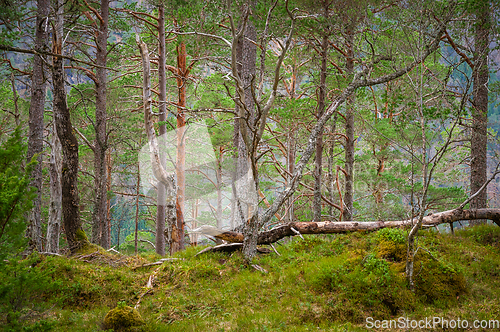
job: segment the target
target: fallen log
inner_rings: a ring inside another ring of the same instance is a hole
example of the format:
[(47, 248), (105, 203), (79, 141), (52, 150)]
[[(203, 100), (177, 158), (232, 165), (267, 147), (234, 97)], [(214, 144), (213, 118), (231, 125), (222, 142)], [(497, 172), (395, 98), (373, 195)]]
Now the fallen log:
[[(326, 221), (316, 222), (293, 222), (281, 225), (267, 231), (260, 232), (258, 238), (257, 245), (270, 244), (288, 236), (295, 236), (299, 234), (322, 234), (345, 233), (357, 231), (374, 231), (386, 228), (392, 228), (408, 226), (418, 222), (417, 218), (412, 219), (395, 221), (341, 222)], [(446, 223), (450, 223), (458, 221), (469, 220), (487, 219), (491, 220), (500, 226), (500, 209), (471, 209), (467, 210), (457, 209), (431, 214), (423, 218), (423, 225), (428, 227)], [(242, 243), (244, 238), (243, 233), (235, 231), (224, 231), (212, 226), (204, 225), (191, 232), (211, 236), (232, 243)]]

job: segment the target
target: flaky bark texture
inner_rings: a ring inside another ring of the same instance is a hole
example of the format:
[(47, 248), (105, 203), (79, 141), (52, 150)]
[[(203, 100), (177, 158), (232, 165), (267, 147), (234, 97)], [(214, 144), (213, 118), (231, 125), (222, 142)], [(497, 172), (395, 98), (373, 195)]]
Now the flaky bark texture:
[[(241, 94), (239, 103), (236, 103), (236, 110), (241, 118), (235, 119), (234, 136), (234, 148), (237, 149), (237, 156), (235, 162), (233, 197), (234, 202), (233, 206), (235, 210), (234, 215), (238, 224), (243, 223), (246, 236), (243, 245), (243, 252), (247, 261), (251, 261), (255, 253), (256, 248), (255, 235), (258, 231), (258, 220), (256, 216), (257, 211), (253, 211), (252, 200), (246, 197), (250, 187), (254, 185), (247, 176), (249, 168), (253, 166), (248, 164), (254, 151), (249, 145), (254, 138), (254, 133), (251, 132), (252, 127), (248, 128), (248, 123), (254, 124), (255, 116), (255, 101), (252, 94), (252, 81), (255, 77), (256, 73), (256, 68), (257, 48), (254, 42), (257, 40), (255, 25), (249, 20), (241, 24), (240, 29), (243, 29), (242, 34), (236, 41), (236, 68), (238, 76), (240, 80), (240, 86), (237, 86)], [(244, 11), (250, 11), (255, 8), (256, 2), (252, 0), (246, 2)], [(259, 181), (254, 176), (254, 181)]]
[[(31, 89), (31, 102), (29, 112), (29, 135), (27, 157), (28, 163), (36, 154), (38, 163), (33, 169), (31, 176), (31, 186), (35, 187), (37, 195), (33, 203), (33, 208), (28, 214), (28, 219), (27, 237), (29, 239), (27, 253), (42, 250), (41, 215), (42, 166), (43, 134), (44, 125), (43, 118), (46, 89), (46, 78), (44, 72), (44, 61), (39, 54), (34, 56), (33, 71)], [(48, 51), (47, 41), (49, 24), (48, 19), (50, 1), (46, 0), (37, 0), (37, 13), (35, 39), (35, 51)]]
[[(342, 220), (347, 221), (352, 220), (353, 216), (354, 186), (353, 188), (354, 162), (354, 109), (353, 111), (354, 103), (354, 93), (348, 99), (346, 105), (346, 115), (345, 132), (346, 136), (345, 151), (345, 190), (342, 207), (343, 211)], [(353, 48), (355, 24), (349, 23), (346, 33), (346, 47), (347, 51), (346, 66), (346, 72), (350, 75), (352, 75), (354, 70), (354, 52)]]
[(99, 21), (100, 23), (98, 32), (96, 32), (96, 63), (99, 67), (96, 68), (96, 79), (95, 83), (96, 89), (96, 113), (95, 128), (96, 136), (94, 148), (94, 168), (95, 178), (96, 196), (93, 213), (93, 223), (92, 238), (93, 242), (100, 245), (104, 248), (109, 248), (109, 233), (107, 214), (107, 169), (106, 162), (107, 136), (106, 132), (107, 118), (106, 102), (107, 98), (106, 92), (107, 78), (107, 73), (105, 68), (107, 63), (107, 44), (108, 28), (109, 6), (109, 0), (101, 0), (100, 17)]
[[(385, 228), (390, 228), (410, 226), (418, 222), (418, 217), (413, 220), (387, 221), (361, 222), (334, 222), (330, 221), (316, 222), (297, 222), (289, 223), (276, 227), (271, 230), (259, 233), (258, 236), (257, 244), (270, 244), (288, 236), (295, 236), (301, 234), (322, 234), (345, 233), (357, 231), (376, 231)], [(433, 214), (423, 217), (422, 222), (422, 226), (436, 226), (440, 224), (466, 220), (490, 219), (500, 226), (500, 209), (492, 209), (464, 210), (457, 209)], [(203, 226), (193, 231), (220, 239), (232, 243), (242, 243), (244, 237), (242, 233), (233, 231), (222, 231), (210, 226)]]
[[(236, 214), (241, 222), (245, 224), (244, 231), (246, 236), (243, 245), (243, 252), (248, 262), (252, 259), (256, 249), (255, 236), (258, 231), (257, 218), (251, 215), (254, 211), (250, 211), (252, 202), (248, 206), (249, 198), (239, 196), (247, 192), (249, 187), (254, 185), (247, 177), (249, 167), (248, 162), (248, 154), (249, 152), (244, 142), (242, 135), (244, 135), (241, 126), (245, 125), (243, 121), (239, 121), (239, 125), (235, 127), (235, 134), (237, 139), (235, 139), (236, 147), (238, 149), (236, 169), (236, 176), (242, 186), (236, 188), (237, 194), (234, 198), (236, 201)], [(245, 100), (244, 98), (245, 110), (239, 109), (237, 111), (252, 123), (255, 117), (255, 101), (252, 95), (252, 80), (256, 74), (256, 65), (257, 49), (255, 44), (250, 41), (257, 41), (257, 36), (255, 26), (249, 21), (246, 25), (243, 35), (238, 41), (237, 53), (238, 65), (238, 70), (244, 89)], [(255, 1), (248, 1), (248, 7), (255, 8)], [(252, 140), (251, 136), (246, 138)], [(246, 135), (252, 136), (251, 134)], [(244, 107), (236, 106), (242, 108)]]
[(50, 187), (50, 196), (49, 217), (47, 227), (47, 247), (46, 251), (52, 253), (59, 253), (59, 240), (61, 220), (62, 210), (62, 198), (61, 175), (62, 167), (61, 148), (61, 144), (57, 134), (56, 125), (54, 121), (51, 143), (51, 151), (49, 163)]
[[(158, 67), (160, 100), (159, 109), (159, 132), (160, 136), (166, 134), (166, 126), (165, 122), (167, 118), (166, 101), (166, 75), (165, 42), (165, 26), (164, 3), (160, 2), (159, 7), (158, 18), (159, 62)], [(166, 245), (165, 241), (166, 213), (165, 209), (166, 201), (166, 186), (160, 181), (157, 186), (157, 202), (156, 225), (156, 244), (155, 249), (157, 254), (161, 255), (165, 255)], [(169, 228), (167, 232), (168, 236), (168, 245), (171, 250), (172, 248), (171, 238), (172, 228), (169, 224)], [(165, 167), (165, 156), (161, 155), (162, 166)]]
[[(322, 205), (321, 191), (322, 183), (322, 171), (323, 137), (323, 130), (320, 130), (316, 144), (314, 177), (315, 179), (313, 205), (313, 220), (317, 222), (321, 221)], [(320, 118), (323, 114), (325, 109), (326, 89), (326, 85), (328, 53), (329, 46), (327, 33), (328, 33), (329, 28), (327, 27), (322, 38), (321, 47), (321, 58), (320, 81), (318, 100), (317, 117)], [(328, 21), (329, 11), (328, 7), (330, 2), (325, 1), (323, 4), (324, 13), (323, 11), (324, 18)]]
[(182, 41), (177, 47), (177, 81), (178, 97), (177, 120), (177, 146), (176, 153), (177, 157), (176, 164), (177, 183), (176, 204), (177, 230), (177, 237), (172, 239), (172, 244), (174, 247), (172, 252), (180, 251), (184, 249), (184, 216), (185, 194), (185, 131), (186, 122), (184, 110), (186, 106), (186, 88), (188, 72), (186, 66), (186, 57), (187, 57), (185, 44)]
[[(62, 211), (62, 196), (61, 177), (62, 167), (61, 144), (57, 132), (55, 117), (53, 120), (51, 140), (51, 150), (49, 162), (50, 188), (50, 196), (49, 217), (47, 225), (47, 252), (54, 253), (58, 253), (59, 249), (59, 240)], [(59, 36), (63, 35), (63, 27), (64, 23), (63, 10), (64, 5), (63, 0), (58, 0), (57, 3), (56, 30), (57, 35)]]
[(140, 187), (140, 179), (141, 181), (140, 172), (140, 165), (138, 162), (137, 169), (137, 174), (136, 189), (135, 210), (135, 223), (134, 244), (134, 251), (137, 256), (138, 252), (138, 234), (139, 228), (138, 230), (139, 218), (139, 207)]
[[(489, 77), (488, 66), (489, 44), (490, 16), (489, 1), (481, 0), (479, 9), (476, 14), (475, 31), (475, 44), (474, 57), (473, 84), (472, 130), (471, 139), (471, 170), (470, 179), (471, 195), (477, 192), (487, 180), (487, 143), (488, 81)], [(487, 190), (483, 190), (480, 194), (475, 197), (470, 203), (470, 207), (475, 209), (487, 207)], [(480, 220), (470, 222), (476, 224), (484, 222)]]
[[(78, 163), (79, 159), (78, 150), (78, 142), (74, 134), (71, 122), (69, 110), (67, 106), (63, 62), (62, 58), (54, 56), (52, 59), (53, 65), (52, 72), (54, 101), (53, 102), (53, 110), (58, 136), (61, 142), (63, 154), (62, 171), (62, 207), (63, 223), (67, 241), (70, 251), (74, 253), (84, 246), (88, 244), (88, 240), (81, 226), (81, 222), (79, 213), (78, 174)], [(52, 53), (61, 54), (61, 41), (57, 34), (54, 37)]]

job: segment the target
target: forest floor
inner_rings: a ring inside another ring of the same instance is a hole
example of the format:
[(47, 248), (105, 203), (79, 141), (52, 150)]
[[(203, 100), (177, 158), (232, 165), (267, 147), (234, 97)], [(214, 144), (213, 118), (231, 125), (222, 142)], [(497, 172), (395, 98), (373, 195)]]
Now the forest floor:
[[(167, 261), (160, 265), (142, 266), (157, 261), (160, 257), (150, 254), (135, 256), (113, 255), (103, 251), (91, 251), (72, 257), (50, 257), (34, 255), (25, 260), (5, 263), (0, 273), (0, 327), (7, 331), (103, 331), (105, 315), (114, 307), (135, 306), (140, 299), (138, 310), (145, 324), (124, 331), (397, 331), (426, 320), (441, 319), (440, 323), (429, 328), (429, 321), (421, 330), (444, 331), (462, 330), (466, 321), (471, 331), (494, 331), (499, 329), (474, 328), (474, 322), (500, 320), (500, 227), (487, 225), (456, 231), (455, 235), (440, 233), (433, 229), (422, 231), (418, 241), (419, 250), (415, 260), (415, 292), (409, 291), (404, 273), (406, 249), (404, 230), (388, 229), (374, 233), (296, 237), (281, 245), (275, 245), (276, 251), (256, 257), (255, 262), (261, 270), (245, 266), (241, 253), (211, 253), (195, 256), (203, 247), (192, 247), (175, 255), (176, 260)], [(382, 324), (397, 324), (388, 329)], [(461, 328), (453, 327), (459, 321)]]

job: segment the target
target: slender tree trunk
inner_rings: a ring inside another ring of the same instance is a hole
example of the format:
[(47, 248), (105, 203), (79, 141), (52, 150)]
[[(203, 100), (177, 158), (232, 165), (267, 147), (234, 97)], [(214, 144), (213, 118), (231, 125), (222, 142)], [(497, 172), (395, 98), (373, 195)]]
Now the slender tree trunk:
[(15, 109), (14, 114), (15, 121), (16, 127), (20, 125), (20, 114), (18, 105), (18, 101), (19, 97), (17, 93), (17, 90), (15, 84), (15, 78), (13, 72), (11, 75), (11, 84), (13, 95), (13, 100)]
[(62, 170), (61, 145), (60, 141), (58, 137), (55, 123), (54, 121), (51, 142), (51, 151), (49, 164), (50, 186), (50, 198), (49, 215), (47, 227), (47, 245), (46, 252), (57, 253), (59, 252), (59, 240), (61, 216), (62, 212), (61, 210), (62, 192), (60, 175)]
[[(158, 67), (160, 100), (159, 109), (159, 119), (160, 123), (159, 128), (159, 134), (161, 136), (166, 134), (166, 125), (165, 123), (167, 118), (166, 103), (166, 71), (165, 48), (165, 25), (164, 4), (162, 0), (159, 6), (158, 28), (159, 38), (159, 65)], [(157, 187), (157, 203), (156, 226), (156, 253), (160, 255), (165, 255), (165, 239), (166, 203), (166, 185), (160, 181)], [(165, 158), (160, 149), (161, 163), (164, 168), (166, 165)], [(167, 231), (168, 235), (172, 233), (171, 225), (169, 224), (170, 229)], [(169, 248), (172, 248), (172, 244), (169, 240)]]
[[(337, 114), (336, 112), (332, 119), (331, 128), (331, 136), (332, 134), (331, 142), (329, 146), (328, 161), (328, 186), (329, 200), (334, 203), (335, 199), (335, 184), (334, 167), (334, 152), (336, 141), (336, 132)], [(328, 213), (331, 219), (333, 216), (333, 206), (329, 205), (328, 208)]]
[[(248, 157), (248, 152), (243, 137), (243, 130), (242, 125), (246, 125), (240, 119), (235, 118), (234, 123), (233, 146), (235, 150), (233, 172), (231, 224), (235, 227), (241, 226), (246, 227), (248, 220), (248, 211), (247, 200), (245, 195), (248, 185), (247, 176), (249, 168)], [(242, 109), (241, 105), (236, 104), (236, 112), (243, 115), (251, 123), (255, 113), (255, 106), (250, 87), (252, 78), (255, 77), (256, 69), (256, 47), (247, 40), (250, 39), (256, 41), (256, 31), (251, 22), (248, 22), (242, 38), (237, 43), (236, 53), (237, 69), (239, 75), (244, 89), (245, 106), (246, 110)]]
[[(198, 226), (197, 220), (198, 216), (198, 208), (199, 202), (198, 198), (197, 198), (193, 200), (192, 213), (192, 218), (191, 229), (196, 229)], [(197, 234), (191, 234), (190, 236), (191, 246), (196, 246), (198, 245), (198, 241), (199, 235)]]
[[(222, 168), (224, 148), (221, 146), (219, 149), (219, 156), (217, 159), (216, 177), (217, 191), (217, 204), (216, 208), (217, 228), (222, 229), (223, 225), (222, 221), (222, 187), (223, 183), (222, 178)], [(217, 239), (215, 243), (220, 244), (223, 242)]]
[(185, 137), (186, 123), (184, 109), (186, 106), (186, 81), (188, 73), (186, 66), (186, 57), (187, 57), (185, 44), (182, 41), (177, 47), (177, 69), (178, 73), (177, 78), (178, 97), (177, 120), (177, 160), (176, 164), (177, 184), (176, 210), (177, 222), (177, 238), (173, 242), (175, 245), (174, 252), (184, 250), (184, 216), (185, 194)]
[[(108, 241), (107, 239), (110, 248), (111, 246), (111, 198), (108, 194), (107, 196), (106, 203), (106, 213), (107, 225), (108, 231), (107, 229)], [(112, 171), (111, 154), (109, 149), (107, 149), (107, 160), (106, 164), (107, 170), (107, 192), (111, 192), (112, 178)]]
[[(292, 175), (295, 171), (296, 146), (295, 134), (295, 130), (291, 129), (287, 136), (287, 169), (289, 173), (287, 177), (287, 186), (290, 183)], [(293, 196), (288, 199), (287, 206), (287, 216), (288, 222), (293, 222), (295, 218), (294, 217), (294, 201)]]
[[(46, 90), (46, 79), (44, 71), (44, 61), (40, 55), (34, 55), (33, 71), (31, 89), (31, 102), (29, 112), (29, 135), (27, 157), (28, 162), (36, 156), (38, 163), (34, 168), (31, 174), (31, 186), (36, 188), (37, 195), (33, 203), (33, 208), (28, 214), (28, 221), (27, 236), (29, 240), (27, 251), (28, 254), (36, 250), (41, 251), (42, 247), (41, 218), (41, 200), (42, 176), (43, 128), (44, 130), (43, 118)], [(47, 0), (37, 0), (37, 13), (35, 39), (35, 50), (40, 51), (48, 51), (48, 45), (47, 44), (49, 24), (48, 19), (50, 2)]]
[[(244, 229), (245, 239), (243, 242), (243, 253), (247, 262), (251, 262), (255, 254), (256, 250), (258, 230), (258, 211), (253, 209), (252, 189), (256, 191), (258, 187), (258, 177), (255, 169), (252, 169), (253, 181), (248, 178), (249, 170), (249, 153), (243, 140), (243, 132), (241, 126), (243, 122), (239, 121), (239, 126), (235, 126), (235, 134), (237, 138), (235, 145), (238, 149), (238, 161), (236, 168), (237, 181), (235, 186), (237, 191), (236, 202), (236, 213), (244, 224)], [(244, 113), (251, 124), (255, 119), (255, 102), (253, 97), (251, 88), (253, 78), (256, 77), (256, 66), (257, 48), (255, 44), (250, 41), (257, 41), (257, 35), (255, 27), (249, 19), (242, 37), (238, 42), (237, 52), (238, 70), (244, 89), (246, 110)], [(255, 2), (249, 1), (250, 8), (254, 8)], [(248, 137), (250, 141), (254, 137)], [(243, 110), (236, 110), (240, 112)]]
[(93, 242), (100, 245), (104, 248), (109, 248), (108, 235), (107, 204), (107, 178), (106, 155), (107, 145), (106, 124), (107, 120), (106, 99), (106, 92), (107, 74), (105, 69), (107, 61), (107, 44), (108, 28), (109, 6), (109, 0), (101, 0), (100, 17), (100, 24), (96, 39), (96, 64), (101, 67), (96, 67), (96, 118), (95, 127), (96, 135), (94, 157), (94, 170), (95, 176), (96, 198), (93, 213), (93, 223), (92, 238)]
[[(176, 234), (176, 216), (175, 205), (176, 201), (175, 192), (175, 184), (174, 177), (166, 172), (160, 152), (159, 145), (153, 125), (151, 106), (152, 104), (151, 91), (150, 62), (148, 49), (146, 44), (140, 40), (140, 36), (136, 35), (136, 41), (140, 50), (142, 60), (143, 72), (143, 98), (144, 120), (147, 137), (148, 141), (150, 158), (153, 174), (158, 181), (165, 186), (164, 197), (160, 197), (161, 191), (158, 192), (158, 200), (165, 201), (165, 216), (167, 223), (172, 228), (165, 232), (165, 224), (163, 221), (157, 224), (156, 235), (156, 244), (162, 246), (164, 251), (165, 237), (171, 238), (175, 238)], [(158, 247), (156, 249), (158, 254)]]
[[(490, 19), (489, 1), (481, 0), (480, 7), (476, 15), (474, 36), (475, 42), (474, 59), (475, 66), (473, 72), (473, 96), (472, 119), (471, 152), (471, 156), (470, 195), (475, 194), (487, 180), (487, 128), (488, 120), (487, 116), (488, 110), (488, 83), (489, 77), (488, 64)], [(475, 209), (487, 207), (487, 190), (483, 190), (480, 194), (475, 197), (471, 202), (470, 207)], [(486, 220), (473, 220), (470, 224), (477, 224), (484, 223)]]
[[(323, 128), (319, 134), (316, 144), (315, 165), (314, 175), (315, 179), (313, 207), (313, 220), (317, 222), (321, 221), (322, 205), (321, 193), (322, 179), (322, 165), (323, 143)], [(318, 99), (317, 117), (320, 118), (323, 114), (325, 109), (326, 87), (328, 45), (328, 37), (326, 31), (322, 38), (321, 49), (321, 58), (320, 81), (320, 85)], [(328, 3), (324, 2), (324, 11), (325, 19), (328, 19)]]
[(430, 177), (428, 168), (429, 164), (427, 154), (426, 122), (423, 111), (423, 69), (421, 64), (419, 70), (420, 80), (418, 88), (419, 94), (417, 102), (419, 106), (418, 108), (420, 117), (421, 137), (422, 143), (421, 147), (422, 155), (420, 164), (422, 165), (422, 182), (423, 188), (422, 197), (420, 205), (420, 209), (417, 223), (413, 225), (408, 235), (406, 269), (405, 270), (410, 289), (414, 290), (415, 287), (414, 282), (414, 261), (416, 249), (415, 248), (416, 237), (423, 223), (425, 214), (427, 210), (427, 194), (430, 182)]
[[(79, 160), (78, 149), (78, 142), (74, 134), (71, 122), (69, 110), (67, 106), (63, 63), (63, 59), (53, 55), (52, 60), (53, 64), (52, 71), (54, 101), (53, 102), (53, 108), (57, 131), (58, 136), (61, 142), (63, 154), (62, 173), (62, 207), (63, 223), (67, 241), (71, 253), (74, 253), (84, 246), (88, 244), (88, 240), (82, 228), (79, 211), (78, 176), (78, 164)], [(62, 54), (62, 45), (60, 37), (55, 32), (52, 52), (56, 54)]]
[[(55, 253), (59, 252), (59, 246), (60, 224), (62, 211), (61, 209), (62, 199), (61, 176), (62, 169), (61, 144), (57, 132), (56, 121), (55, 123), (55, 115), (53, 121), (51, 143), (51, 153), (49, 163), (50, 187), (50, 195), (49, 218), (47, 226), (47, 251)], [(63, 0), (57, 0), (56, 32), (58, 36), (63, 36), (63, 26), (64, 22), (63, 15)]]
[[(346, 132), (345, 157), (345, 193), (343, 199), (343, 214), (342, 219), (345, 221), (351, 221), (353, 216), (353, 181), (354, 159), (354, 114), (353, 109), (354, 99), (354, 95), (351, 95), (347, 101), (346, 106), (346, 123), (345, 128)], [(346, 32), (347, 36), (346, 43), (347, 49), (346, 70), (349, 75), (353, 75), (354, 65), (353, 57), (354, 25), (349, 24)]]
[(138, 252), (138, 233), (139, 213), (139, 204), (140, 184), (140, 165), (138, 162), (137, 171), (136, 192), (135, 213), (135, 228), (134, 245), (135, 253), (137, 256)]

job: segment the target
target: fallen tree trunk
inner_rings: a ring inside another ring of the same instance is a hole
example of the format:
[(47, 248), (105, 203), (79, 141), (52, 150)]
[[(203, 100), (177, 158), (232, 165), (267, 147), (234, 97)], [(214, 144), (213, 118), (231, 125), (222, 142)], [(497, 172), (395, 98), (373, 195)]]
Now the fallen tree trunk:
[[(334, 222), (330, 221), (314, 222), (293, 222), (284, 224), (267, 231), (260, 232), (258, 238), (258, 245), (270, 244), (288, 236), (293, 236), (301, 234), (321, 234), (344, 233), (358, 231), (374, 231), (386, 228), (391, 228), (409, 226), (419, 221), (416, 218), (412, 220), (387, 221), (351, 222)], [(500, 209), (471, 209), (467, 210), (457, 209), (431, 214), (423, 218), (422, 226), (436, 226), (440, 224), (466, 220), (488, 219), (500, 226)], [(205, 225), (192, 231), (193, 232), (211, 236), (232, 243), (242, 243), (244, 238), (243, 233), (232, 231), (223, 231), (211, 226)]]

